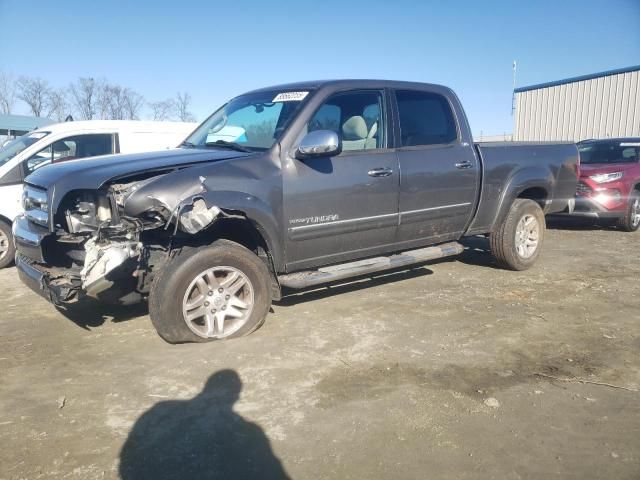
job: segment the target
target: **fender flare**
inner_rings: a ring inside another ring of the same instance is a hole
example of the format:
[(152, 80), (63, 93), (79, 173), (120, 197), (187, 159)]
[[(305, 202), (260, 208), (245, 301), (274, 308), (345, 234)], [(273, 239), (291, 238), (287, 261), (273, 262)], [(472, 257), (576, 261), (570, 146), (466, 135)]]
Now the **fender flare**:
[(548, 169), (541, 166), (539, 167), (527, 167), (517, 171), (508, 180), (498, 202), (498, 207), (496, 210), (496, 214), (491, 225), (491, 231), (504, 220), (510, 209), (514, 201), (525, 191), (532, 188), (538, 188), (543, 189), (546, 193), (545, 204), (541, 207), (544, 209), (553, 194), (555, 181), (552, 172)]

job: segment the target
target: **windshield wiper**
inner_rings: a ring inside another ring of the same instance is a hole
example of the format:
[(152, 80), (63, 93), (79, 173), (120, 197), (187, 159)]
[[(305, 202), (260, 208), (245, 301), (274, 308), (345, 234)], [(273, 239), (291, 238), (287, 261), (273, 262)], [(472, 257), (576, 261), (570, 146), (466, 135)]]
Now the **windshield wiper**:
[(234, 142), (230, 142), (225, 140), (217, 140), (214, 142), (206, 142), (204, 146), (210, 147), (210, 146), (226, 148), (242, 152), (252, 153), (252, 150), (251, 150), (240, 145)]
[(183, 141), (180, 145), (181, 146), (192, 148), (195, 148), (195, 144), (191, 142), (187, 141)]

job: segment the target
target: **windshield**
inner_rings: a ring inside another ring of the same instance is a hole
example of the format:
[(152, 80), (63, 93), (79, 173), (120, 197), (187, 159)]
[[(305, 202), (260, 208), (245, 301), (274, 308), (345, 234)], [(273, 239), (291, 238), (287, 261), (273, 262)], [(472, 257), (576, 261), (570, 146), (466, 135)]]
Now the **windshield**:
[(238, 147), (250, 151), (263, 151), (272, 147), (291, 121), (308, 95), (309, 91), (286, 92), (278, 91), (269, 91), (252, 94), (243, 95), (233, 99), (217, 111), (210, 117), (183, 143), (188, 146), (225, 147)]
[(8, 143), (0, 149), (0, 167), (24, 150), (45, 136), (50, 132), (32, 132), (16, 138)]
[(605, 142), (603, 143), (597, 143), (583, 144), (579, 145), (580, 159), (580, 164), (603, 164), (626, 163), (638, 162), (640, 159), (640, 142)]

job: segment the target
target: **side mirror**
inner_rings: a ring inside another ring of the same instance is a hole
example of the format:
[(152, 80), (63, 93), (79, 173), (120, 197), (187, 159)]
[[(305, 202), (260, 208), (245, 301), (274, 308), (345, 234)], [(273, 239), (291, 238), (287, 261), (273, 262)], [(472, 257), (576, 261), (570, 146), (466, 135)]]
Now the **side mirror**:
[(308, 133), (304, 136), (297, 149), (295, 157), (302, 160), (310, 158), (337, 155), (342, 151), (342, 147), (340, 139), (336, 132), (328, 130), (319, 130)]

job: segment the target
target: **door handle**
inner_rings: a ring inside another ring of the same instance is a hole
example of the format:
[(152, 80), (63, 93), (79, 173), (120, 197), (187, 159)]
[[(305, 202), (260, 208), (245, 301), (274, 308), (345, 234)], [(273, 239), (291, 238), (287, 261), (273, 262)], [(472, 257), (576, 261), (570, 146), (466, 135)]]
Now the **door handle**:
[(386, 168), (375, 168), (368, 171), (368, 175), (372, 177), (386, 177), (392, 175), (393, 171), (392, 169)]
[(473, 164), (469, 161), (465, 160), (466, 161), (459, 162), (455, 164), (456, 168), (461, 169), (467, 169), (472, 168)]

